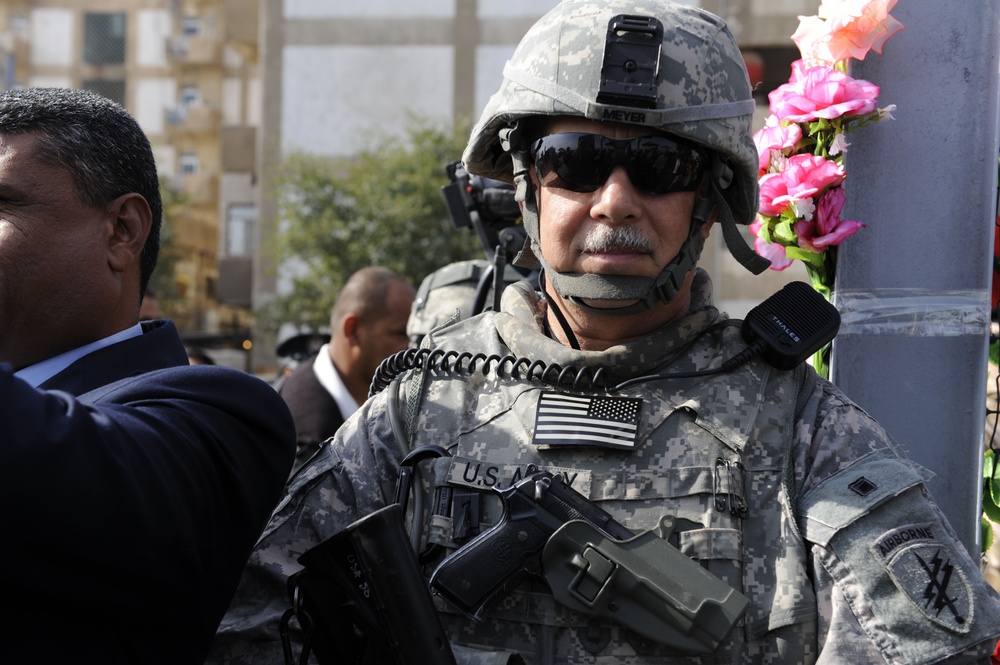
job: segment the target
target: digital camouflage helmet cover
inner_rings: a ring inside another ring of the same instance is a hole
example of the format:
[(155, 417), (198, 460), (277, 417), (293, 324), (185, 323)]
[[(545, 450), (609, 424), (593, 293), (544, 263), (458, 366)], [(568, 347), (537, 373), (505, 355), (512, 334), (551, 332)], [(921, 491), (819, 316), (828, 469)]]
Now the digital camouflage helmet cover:
[[(470, 173), (514, 183), (518, 200), (524, 202), (524, 222), (528, 238), (517, 263), (528, 266), (539, 260), (558, 293), (577, 302), (583, 298), (640, 301), (634, 305), (613, 311), (631, 313), (671, 299), (699, 258), (704, 240), (699, 230), (715, 210), (727, 244), (734, 257), (756, 275), (770, 264), (750, 249), (735, 225), (753, 221), (758, 205), (758, 158), (750, 130), (755, 105), (745, 64), (734, 38), (722, 20), (705, 10), (662, 0), (564, 0), (539, 20), (523, 38), (504, 69), (502, 86), (490, 99), (472, 133), (462, 160)], [(656, 280), (635, 276), (557, 273), (547, 265), (540, 251), (538, 211), (530, 173), (529, 141), (523, 120), (542, 116), (570, 116), (649, 127), (651, 134), (663, 133), (691, 141), (711, 154), (710, 178), (704, 194), (696, 204), (688, 241)]]

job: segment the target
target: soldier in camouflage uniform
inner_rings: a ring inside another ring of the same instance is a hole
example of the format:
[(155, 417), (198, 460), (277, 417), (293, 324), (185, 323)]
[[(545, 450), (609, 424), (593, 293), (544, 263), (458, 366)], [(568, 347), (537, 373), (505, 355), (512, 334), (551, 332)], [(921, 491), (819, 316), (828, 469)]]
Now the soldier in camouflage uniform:
[[(709, 228), (718, 221), (733, 253), (753, 272), (763, 267), (742, 245), (735, 225), (751, 222), (757, 203), (757, 156), (749, 133), (753, 104), (743, 60), (726, 26), (709, 12), (660, 0), (565, 0), (530, 29), (505, 69), (503, 83), (474, 129), (464, 159), (469, 172), (515, 182), (529, 239), (518, 261), (543, 265), (542, 294), (517, 283), (505, 290), (501, 309), (436, 330), (425, 338), (423, 361), (399, 367), (390, 390), (378, 391), (291, 483), (249, 562), (241, 587), (219, 633), (212, 662), (279, 663), (278, 620), (288, 603), (285, 580), (300, 568), (298, 555), (392, 501), (401, 457), (418, 446), (437, 444), (451, 455), (433, 461), (432, 483), (457, 495), (509, 487), (534, 468), (560, 473), (578, 490), (636, 533), (653, 528), (665, 512), (688, 521), (676, 547), (750, 600), (748, 611), (714, 654), (690, 655), (638, 635), (627, 627), (567, 609), (555, 601), (547, 585), (531, 576), (489, 603), (479, 623), (434, 597), (459, 662), (760, 664), (987, 662), (1000, 634), (1000, 602), (926, 490), (928, 472), (902, 458), (884, 429), (805, 364), (783, 372), (756, 358), (728, 372), (718, 368), (748, 347), (738, 326), (712, 306), (710, 277), (694, 266)], [(455, 552), (472, 527), (486, 528), (500, 520), (499, 501), (486, 500), (478, 520), (457, 503), (424, 520), (420, 540)], [(612, 42), (630, 30), (657, 41), (651, 72), (630, 55), (637, 83), (616, 84)], [(511, 369), (521, 357), (563, 369), (562, 380), (525, 372)], [(574, 427), (557, 407), (568, 402), (586, 423)], [(464, 352), (511, 359), (473, 362)], [(609, 31), (609, 22), (617, 15), (631, 16)], [(617, 147), (597, 155), (592, 148), (601, 144)]]
[[(425, 277), (418, 288), (406, 328), (406, 332), (412, 346), (419, 346), (424, 336), (432, 330), (450, 322), (469, 317), (476, 301), (477, 287), (482, 277), (490, 268), (490, 262), (481, 259), (454, 262), (441, 267)], [(521, 274), (513, 270), (506, 270), (503, 279), (504, 286), (522, 278)], [(492, 289), (487, 295), (492, 298)]]

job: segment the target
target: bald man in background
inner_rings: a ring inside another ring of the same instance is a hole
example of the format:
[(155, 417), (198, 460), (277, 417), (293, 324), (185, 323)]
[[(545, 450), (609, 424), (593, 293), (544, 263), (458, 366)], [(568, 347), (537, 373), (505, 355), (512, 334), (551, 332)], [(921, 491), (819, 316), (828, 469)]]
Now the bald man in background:
[(415, 294), (413, 287), (400, 275), (384, 267), (372, 266), (358, 270), (350, 277), (339, 294), (330, 317), (331, 341), (320, 348), (316, 356), (301, 363), (282, 385), (279, 391), (291, 411), (297, 431), (297, 452), (292, 471), (293, 475), (367, 398), (373, 375), (383, 359), (408, 347), (406, 326)]

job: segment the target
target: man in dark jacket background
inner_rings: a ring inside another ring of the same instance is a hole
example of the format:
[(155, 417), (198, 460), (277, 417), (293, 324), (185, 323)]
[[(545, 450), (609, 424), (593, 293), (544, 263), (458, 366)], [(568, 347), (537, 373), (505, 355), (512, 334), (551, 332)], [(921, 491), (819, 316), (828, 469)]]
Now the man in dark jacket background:
[(331, 339), (319, 349), (316, 355), (300, 363), (281, 385), (279, 391), (291, 411), (296, 426), (297, 450), (293, 473), (313, 455), (359, 407), (366, 400), (376, 369), (384, 359), (399, 351), (406, 349), (408, 344), (407, 323), (415, 293), (413, 288), (402, 276), (387, 268), (379, 266), (368, 266), (353, 273), (340, 291), (330, 315)]

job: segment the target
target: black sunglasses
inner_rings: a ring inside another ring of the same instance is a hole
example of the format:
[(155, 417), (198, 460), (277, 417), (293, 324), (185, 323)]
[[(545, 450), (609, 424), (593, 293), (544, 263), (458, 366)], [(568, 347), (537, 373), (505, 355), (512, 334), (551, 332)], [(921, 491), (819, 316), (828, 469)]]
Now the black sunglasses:
[(660, 136), (650, 136), (627, 139), (614, 139), (599, 134), (581, 133), (563, 133), (545, 136), (532, 145), (532, 155), (538, 179), (542, 186), (559, 188), (577, 192), (593, 192), (602, 186), (616, 165), (622, 165), (633, 185), (643, 193), (653, 195), (691, 191), (698, 187), (708, 162), (707, 155), (690, 144)]

